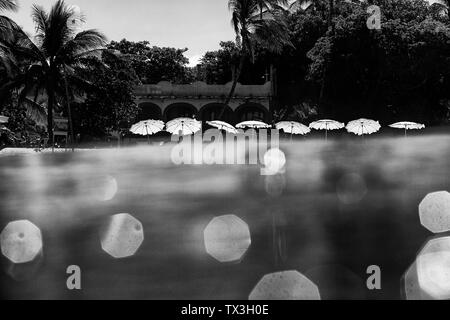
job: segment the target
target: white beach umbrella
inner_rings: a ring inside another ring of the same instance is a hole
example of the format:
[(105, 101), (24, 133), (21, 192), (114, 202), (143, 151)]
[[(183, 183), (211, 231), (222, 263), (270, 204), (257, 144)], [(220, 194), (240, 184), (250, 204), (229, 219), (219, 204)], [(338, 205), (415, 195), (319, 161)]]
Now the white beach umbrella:
[(407, 130), (420, 130), (425, 128), (425, 126), (426, 125), (413, 122), (403, 121), (404, 122), (399, 122), (389, 125), (389, 127), (398, 129), (402, 129), (404, 130), (405, 138), (406, 136)]
[(215, 120), (213, 121), (207, 121), (206, 123), (211, 126), (220, 129), (218, 130), (223, 130), (230, 133), (236, 134), (237, 132), (236, 128), (230, 124), (227, 123), (223, 121)]
[(338, 130), (344, 128), (345, 125), (343, 123), (333, 120), (327, 119), (323, 119), (310, 123), (309, 128), (317, 130), (325, 130), (325, 139), (327, 139), (327, 134), (329, 130)]
[(378, 121), (373, 120), (369, 119), (362, 118), (360, 119), (351, 121), (347, 124), (346, 128), (348, 132), (356, 134), (361, 136), (378, 132), (381, 127), (381, 126)]
[(173, 134), (184, 135), (189, 135), (194, 134), (200, 130), (201, 130), (202, 126), (201, 122), (191, 118), (181, 117), (183, 118), (177, 118), (170, 121), (166, 124), (166, 131)]
[(236, 125), (236, 128), (251, 128), (256, 129), (265, 128), (269, 128), (272, 126), (268, 124), (261, 121), (245, 121)]
[(141, 135), (146, 136), (148, 136), (147, 137), (149, 141), (149, 136), (159, 132), (163, 130), (164, 126), (164, 122), (160, 120), (150, 120), (152, 119), (148, 120), (141, 121), (135, 124), (130, 128), (130, 132)]
[(282, 121), (275, 124), (276, 129), (281, 130), (282, 130), (286, 133), (290, 133), (291, 135), (291, 140), (293, 134), (300, 135), (305, 135), (309, 133), (311, 131), (310, 128), (298, 122), (290, 121)]

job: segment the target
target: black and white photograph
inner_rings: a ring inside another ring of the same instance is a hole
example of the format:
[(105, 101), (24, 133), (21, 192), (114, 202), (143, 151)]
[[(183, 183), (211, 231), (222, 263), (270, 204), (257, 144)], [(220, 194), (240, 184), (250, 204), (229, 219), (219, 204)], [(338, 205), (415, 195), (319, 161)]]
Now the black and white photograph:
[(260, 319), (284, 319), (274, 301), (335, 300), (450, 300), (450, 0), (0, 0), (0, 300), (120, 300), (171, 301), (177, 304), (159, 305), (162, 319), (221, 319), (256, 316)]

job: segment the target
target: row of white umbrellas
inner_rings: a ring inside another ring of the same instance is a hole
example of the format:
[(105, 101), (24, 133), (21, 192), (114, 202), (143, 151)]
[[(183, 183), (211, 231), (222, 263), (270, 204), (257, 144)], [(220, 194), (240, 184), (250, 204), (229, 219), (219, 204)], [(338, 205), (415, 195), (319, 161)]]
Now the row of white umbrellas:
[[(334, 120), (326, 119), (316, 121), (307, 126), (295, 121), (283, 121), (275, 124), (275, 128), (283, 131), (292, 135), (304, 135), (308, 133), (313, 129), (318, 130), (325, 130), (325, 135), (326, 139), (329, 130), (337, 130), (346, 128), (348, 132), (353, 133), (360, 136), (377, 132), (381, 127), (379, 121), (364, 118), (351, 121), (346, 125), (342, 123)], [(136, 123), (130, 129), (131, 133), (148, 136), (164, 130), (172, 134), (185, 135), (193, 134), (201, 130), (202, 125), (200, 121), (190, 118), (178, 118), (165, 123), (160, 120), (147, 120)], [(216, 120), (212, 121), (207, 121), (207, 124), (220, 130), (235, 134), (238, 132), (236, 128), (251, 128), (256, 129), (267, 128), (271, 128), (271, 125), (260, 121), (245, 121), (238, 124), (235, 127), (230, 124), (223, 121)], [(390, 127), (405, 130), (405, 137), (407, 130), (416, 129), (423, 129), (426, 125), (412, 122), (398, 122), (390, 125)]]
[[(275, 125), (277, 129), (283, 130), (284, 132), (292, 134), (299, 134), (304, 135), (310, 132), (311, 129), (320, 130), (325, 130), (325, 136), (327, 139), (327, 134), (329, 130), (337, 130), (346, 128), (348, 132), (353, 133), (360, 136), (377, 132), (380, 130), (381, 126), (379, 122), (374, 120), (362, 118), (360, 119), (351, 121), (346, 125), (343, 123), (333, 120), (325, 119), (312, 122), (309, 127), (297, 122), (291, 121), (286, 121), (280, 122)], [(406, 135), (406, 130), (416, 129), (416, 130), (425, 128), (425, 125), (412, 122), (396, 122), (398, 123), (391, 124), (390, 127), (405, 130), (405, 137)]]
[(136, 134), (143, 135), (149, 137), (149, 136), (164, 130), (168, 132), (173, 134), (184, 135), (188, 135), (193, 134), (199, 131), (202, 127), (201, 122), (191, 118), (178, 118), (165, 123), (160, 120), (147, 120), (141, 121), (135, 124), (130, 128), (130, 132)]
[[(174, 119), (164, 124), (164, 122), (160, 120), (147, 120), (141, 121), (135, 124), (130, 128), (130, 132), (141, 135), (149, 136), (164, 130), (172, 134), (185, 135), (195, 134), (197, 132), (202, 129), (202, 123), (196, 119), (183, 117)], [(216, 120), (214, 121), (207, 121), (207, 124), (214, 127), (234, 134), (238, 133), (237, 128), (253, 128), (257, 129), (264, 128), (270, 128), (271, 126), (265, 123), (258, 121), (246, 121), (239, 124), (235, 127), (223, 121)]]

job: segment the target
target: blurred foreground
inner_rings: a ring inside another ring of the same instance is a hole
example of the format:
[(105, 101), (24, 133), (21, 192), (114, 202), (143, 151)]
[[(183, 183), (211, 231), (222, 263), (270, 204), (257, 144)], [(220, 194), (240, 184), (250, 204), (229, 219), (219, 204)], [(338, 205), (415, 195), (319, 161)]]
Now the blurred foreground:
[[(430, 192), (450, 189), (450, 135), (430, 135), (422, 137), (336, 140), (332, 141), (310, 140), (281, 143), (287, 160), (285, 171), (273, 176), (261, 176), (259, 165), (173, 165), (170, 159), (172, 145), (86, 151), (73, 153), (20, 155), (0, 157), (0, 230), (13, 220), (28, 219), (41, 229), (43, 238), (43, 253), (34, 261), (24, 266), (12, 264), (1, 256), (0, 284), (0, 298), (15, 299), (118, 299), (247, 299), (254, 286), (267, 273), (285, 270), (298, 270), (318, 286), (322, 299), (402, 299), (402, 277), (432, 234), (419, 223), (418, 204)], [(205, 251), (204, 230), (214, 217), (234, 214), (249, 225), (251, 240), (250, 247), (238, 263), (220, 263)], [(99, 232), (110, 216), (119, 213), (129, 213), (143, 224), (144, 242), (132, 257), (117, 260), (101, 249)], [(68, 291), (66, 285), (68, 265), (79, 265), (82, 271), (82, 291)], [(366, 286), (366, 268), (371, 265), (381, 266), (382, 290), (369, 291)]]

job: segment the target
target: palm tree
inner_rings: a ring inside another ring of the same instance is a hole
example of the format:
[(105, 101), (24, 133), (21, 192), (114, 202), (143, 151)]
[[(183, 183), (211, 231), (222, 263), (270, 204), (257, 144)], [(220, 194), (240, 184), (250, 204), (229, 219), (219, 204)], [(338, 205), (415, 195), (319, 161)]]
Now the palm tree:
[(12, 0), (0, 0), (0, 10), (15, 10), (17, 9), (17, 5), (16, 1)]
[(11, 32), (15, 25), (15, 23), (9, 18), (3, 15), (1, 15), (2, 11), (17, 11), (18, 8), (17, 1), (13, 0), (0, 0), (0, 40), (5, 38), (10, 35)]
[[(75, 12), (65, 4), (63, 0), (58, 0), (48, 13), (40, 6), (32, 6), (32, 16), (36, 29), (36, 34), (33, 40), (29, 38), (25, 32), (19, 28), (15, 33), (14, 41), (3, 42), (8, 57), (14, 57), (5, 63), (14, 71), (14, 77), (0, 89), (3, 90), (20, 89), (20, 102), (26, 101), (30, 103), (35, 102), (38, 96), (45, 94), (46, 98), (47, 128), (50, 143), (53, 144), (53, 112), (58, 103), (58, 98), (64, 97), (66, 101), (70, 129), (73, 143), (73, 129), (70, 104), (69, 89), (82, 88), (89, 84), (83, 79), (79, 78), (75, 72), (75, 68), (87, 66), (89, 56), (100, 54), (106, 44), (106, 39), (103, 34), (95, 30), (88, 30), (77, 33), (71, 25)], [(28, 100), (30, 95), (35, 97), (33, 101)]]
[(280, 7), (289, 5), (289, 0), (256, 0), (258, 8), (259, 8), (260, 19), (262, 19), (265, 11), (273, 10), (275, 9), (279, 9)]
[[(245, 63), (246, 59), (250, 57), (254, 61), (256, 44), (274, 53), (280, 53), (283, 48), (287, 45), (292, 45), (289, 40), (287, 30), (282, 12), (275, 7), (275, 1), (272, 1), (270, 6), (267, 1), (262, 7), (262, 1), (256, 0), (229, 0), (228, 6), (232, 14), (232, 25), (236, 34), (236, 41), (238, 45), (240, 58), (238, 67), (234, 73), (232, 87), (219, 116), (219, 120), (223, 117), (224, 111), (234, 95), (239, 78)], [(267, 8), (262, 10), (261, 8)]]

